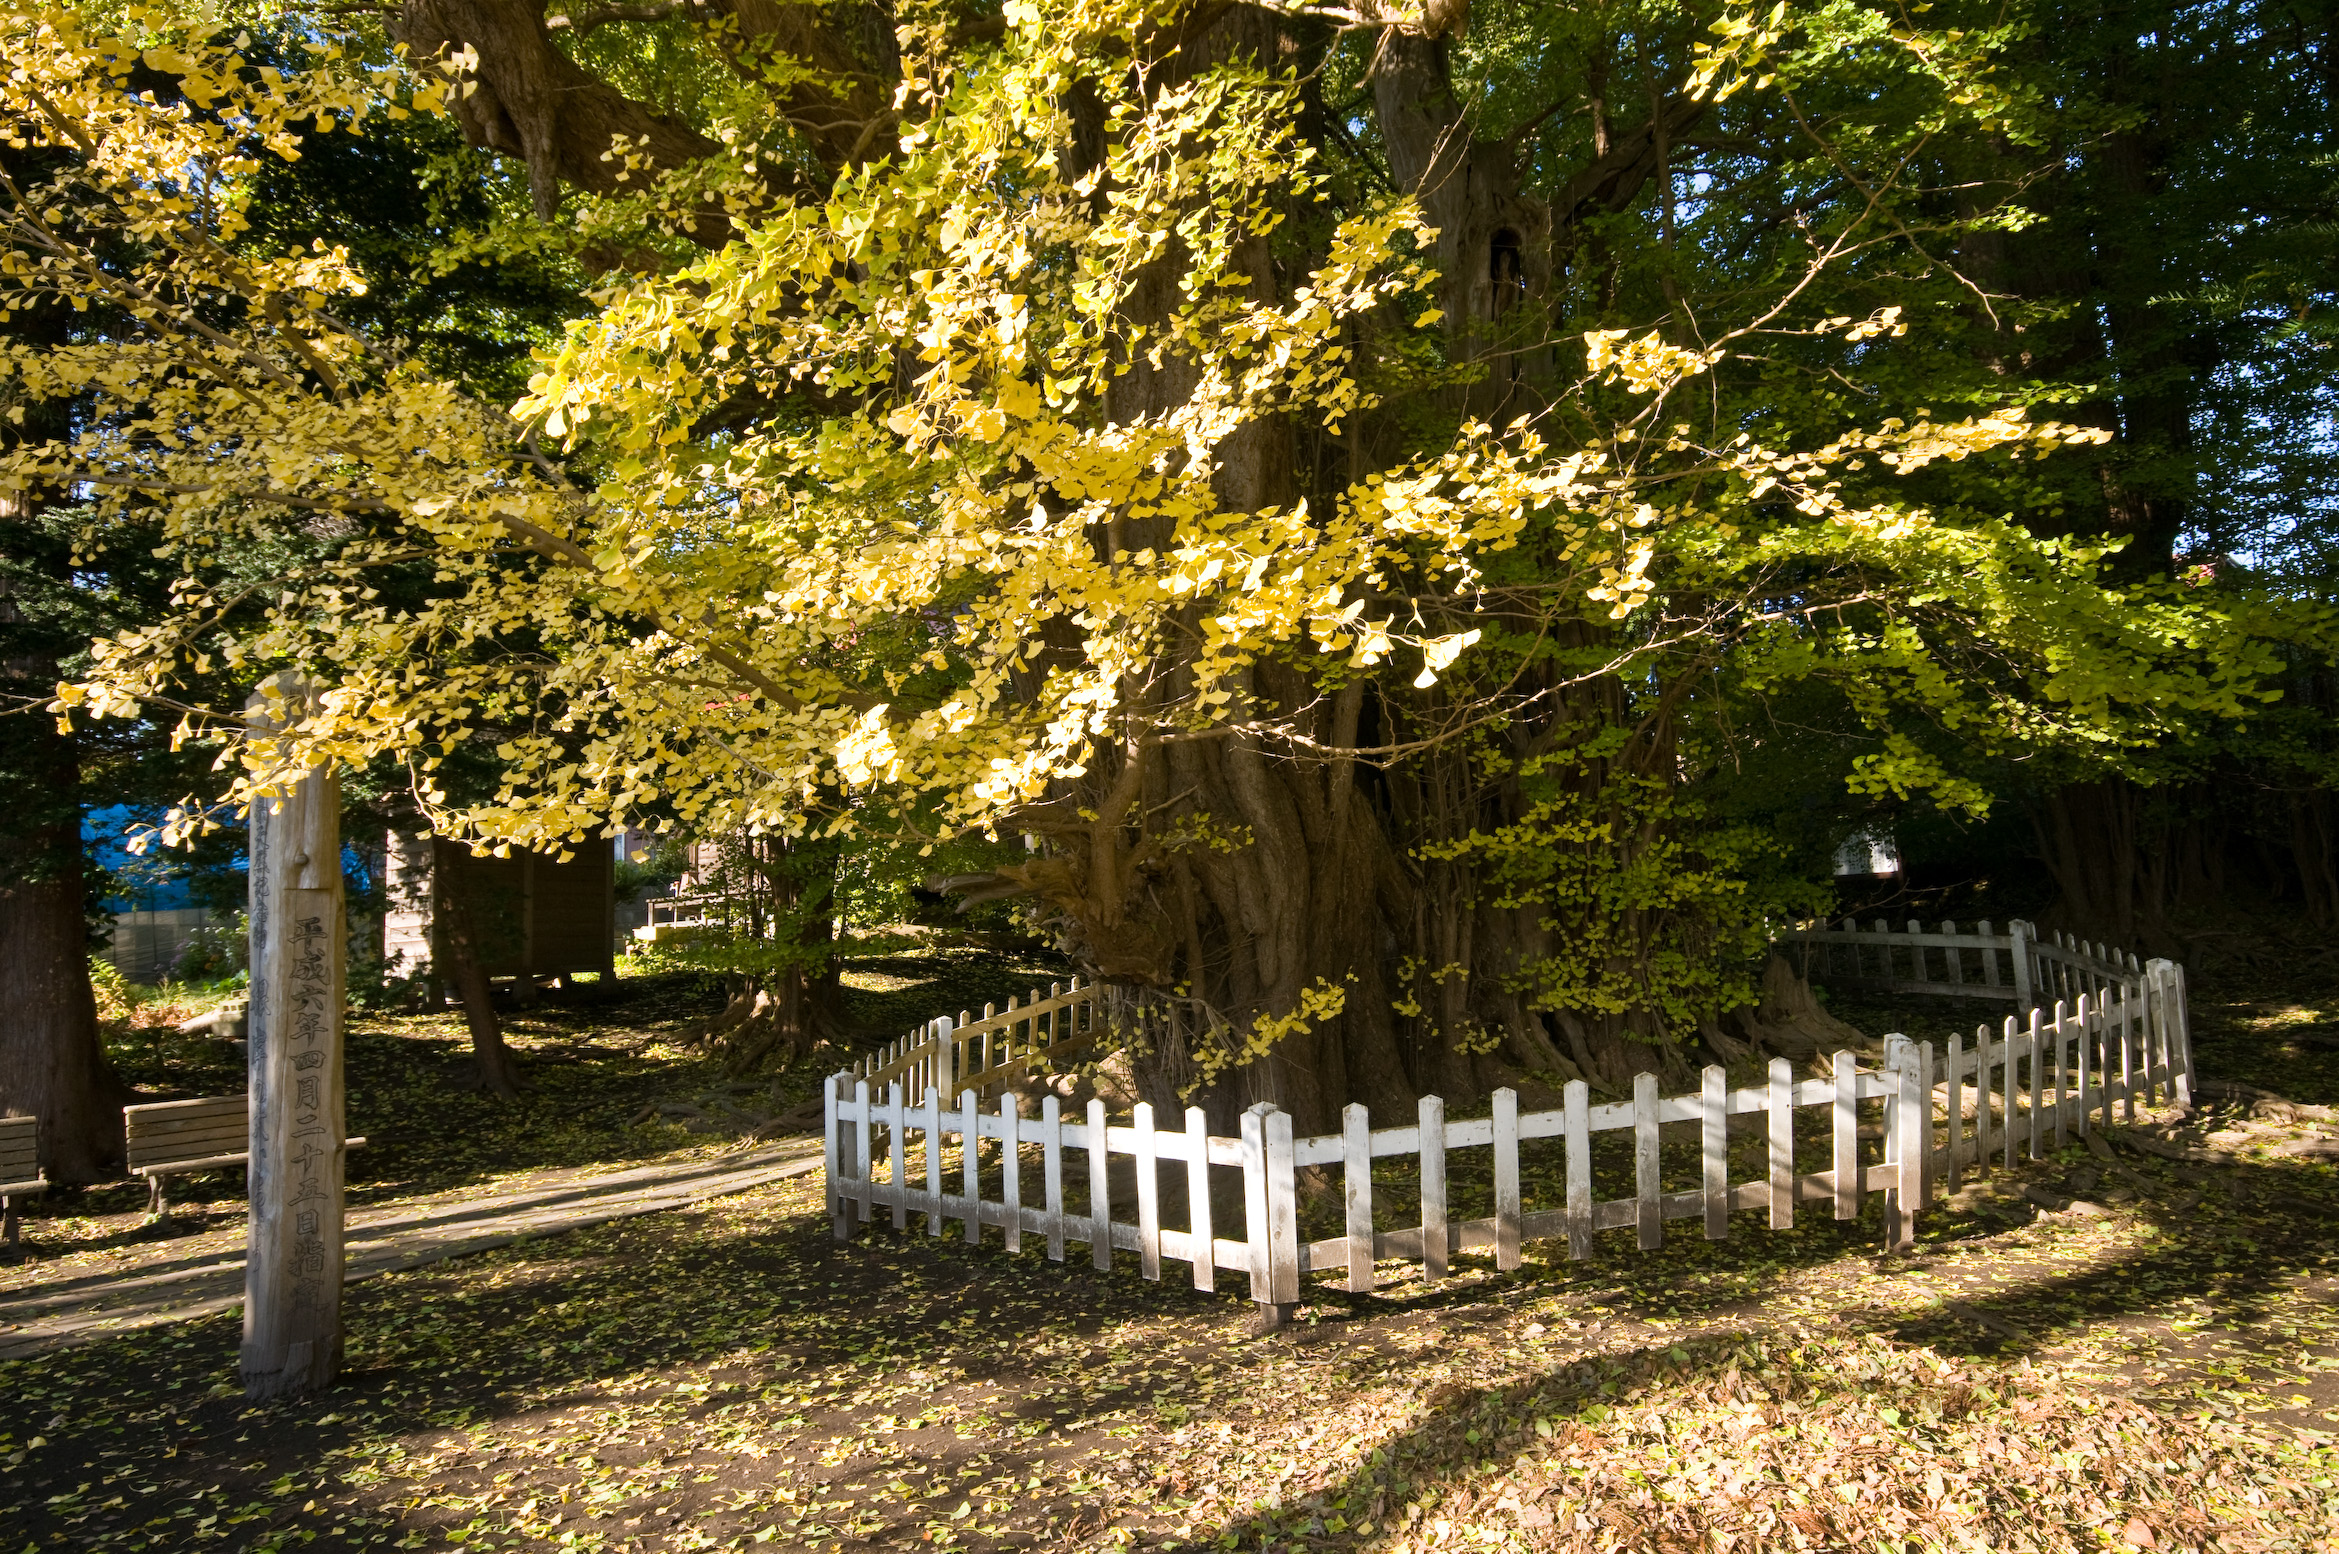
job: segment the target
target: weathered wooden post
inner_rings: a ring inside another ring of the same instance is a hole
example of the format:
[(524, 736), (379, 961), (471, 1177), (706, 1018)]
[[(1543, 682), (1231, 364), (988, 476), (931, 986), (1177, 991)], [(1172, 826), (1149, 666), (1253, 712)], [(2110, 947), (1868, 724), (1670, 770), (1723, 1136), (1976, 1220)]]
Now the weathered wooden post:
[[(248, 1398), (263, 1399), (324, 1387), (335, 1377), (342, 1350), (344, 1120), (343, 1042), (346, 942), (339, 828), (340, 795), (337, 775), (328, 764), (313, 769), (280, 797), (256, 799), (250, 813), (249, 1210), (241, 1371)], [(310, 687), (287, 674), (252, 697), (246, 717), (261, 730), (295, 714)]]

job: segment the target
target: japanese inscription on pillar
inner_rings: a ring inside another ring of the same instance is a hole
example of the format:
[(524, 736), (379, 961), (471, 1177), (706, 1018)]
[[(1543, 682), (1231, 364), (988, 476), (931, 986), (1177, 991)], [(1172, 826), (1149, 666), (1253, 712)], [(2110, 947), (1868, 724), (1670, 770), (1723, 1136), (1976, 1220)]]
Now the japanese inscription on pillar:
[(337, 1060), (339, 993), (333, 962), (339, 915), (327, 892), (294, 891), (286, 921), (281, 926), (286, 939), (285, 974), (280, 986), (284, 1056), (293, 1076), (290, 1132), (282, 1158), (287, 1169), (287, 1200), (293, 1210), (290, 1257), (296, 1317), (334, 1308), (341, 1271), (340, 1216), (323, 1212), (340, 1198), (341, 1118), (327, 1115), (328, 1087), (323, 1069)]

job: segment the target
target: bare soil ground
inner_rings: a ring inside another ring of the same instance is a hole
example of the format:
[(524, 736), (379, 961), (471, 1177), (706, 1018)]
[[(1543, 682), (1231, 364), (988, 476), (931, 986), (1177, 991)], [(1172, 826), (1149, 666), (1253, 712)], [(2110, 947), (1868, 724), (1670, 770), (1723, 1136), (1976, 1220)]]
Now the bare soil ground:
[[(883, 1229), (849, 1245), (832, 1240), (815, 1178), (354, 1286), (344, 1382), (321, 1399), (251, 1408), (234, 1386), (236, 1319), (215, 1317), (0, 1367), (0, 1543), (13, 1548), (971, 1549), (1160, 1547), (1268, 1549), (2339, 1549), (2339, 1188), (2316, 1117), (2238, 1101), (2184, 1121), (2205, 1159), (2177, 1160), (2132, 1141), (2101, 1158), (2076, 1145), (1926, 1214), (1917, 1256), (1880, 1260), (1876, 1222), (1810, 1219), (1782, 1234), (1743, 1214), (1722, 1243), (1676, 1223), (1658, 1254), (1612, 1233), (1588, 1264), (1542, 1244), (1510, 1275), (1463, 1257), (1449, 1282), (1399, 1281), (1366, 1298), (1314, 1286), (1293, 1329), (1255, 1337), (1239, 1279), (1219, 1296), (1041, 1258)], [(2339, 1073), (2286, 1033), (2339, 1016), (2339, 990), (2248, 996), (2196, 989), (2205, 1065), (2309, 1104), (2339, 1102)]]

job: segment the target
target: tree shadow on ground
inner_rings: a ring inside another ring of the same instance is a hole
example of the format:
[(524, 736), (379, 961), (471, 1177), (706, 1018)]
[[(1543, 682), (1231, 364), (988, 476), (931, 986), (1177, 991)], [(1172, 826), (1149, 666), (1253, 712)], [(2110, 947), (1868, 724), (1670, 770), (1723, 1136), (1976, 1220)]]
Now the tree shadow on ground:
[[(2077, 1416), (2019, 1414), (2041, 1394), (2003, 1379), (2086, 1328), (2210, 1308), (2297, 1346), (2294, 1285), (2329, 1271), (2325, 1167), (2242, 1166), (2195, 1212), (2153, 1208), (2097, 1225), (2024, 1225), (2013, 1215), (1930, 1213), (1918, 1258), (1879, 1259), (1874, 1221), (1812, 1220), (1782, 1235), (1739, 1215), (1732, 1240), (1710, 1243), (1679, 1221), (1656, 1253), (1603, 1234), (1597, 1262), (1538, 1261), (1506, 1275), (1464, 1256), (1451, 1283), (1351, 1297), (1312, 1280), (1298, 1328), (1255, 1340), (1237, 1277), (1221, 1295), (1139, 1280), (1127, 1253), (1109, 1274), (998, 1248), (884, 1228), (842, 1245), (828, 1235), (816, 1178), (752, 1200), (586, 1231), (350, 1289), (350, 1353), (343, 1384), (319, 1400), (247, 1409), (233, 1387), (234, 1319), (221, 1317), (0, 1368), (0, 1457), (12, 1470), (0, 1517), (39, 1549), (143, 1538), (182, 1547), (205, 1515), (252, 1547), (314, 1533), (318, 1548), (486, 1531), (523, 1546), (558, 1547), (564, 1531), (639, 1540), (773, 1536), (798, 1544), (1055, 1547), (1122, 1530), (1346, 1547), (1417, 1506), (1414, 1522), (1507, 1516), (1548, 1539), (1622, 1537), (1616, 1517), (1661, 1523), (1675, 1511), (1570, 1489), (1522, 1496), (1519, 1473), (1551, 1486), (1560, 1457), (1658, 1451), (1615, 1417), (1669, 1400), (1707, 1420), (1720, 1467), (1729, 1442), (1789, 1429), (1788, 1402), (1855, 1423), (1862, 1407), (1948, 1420), (1925, 1460), (1951, 1469), (2017, 1424), (2077, 1447)], [(1803, 1533), (1824, 1543), (1851, 1526), (1824, 1503)], [(1865, 1473), (1848, 1445), (1827, 1470)], [(2211, 1369), (2256, 1360), (2203, 1353)]]

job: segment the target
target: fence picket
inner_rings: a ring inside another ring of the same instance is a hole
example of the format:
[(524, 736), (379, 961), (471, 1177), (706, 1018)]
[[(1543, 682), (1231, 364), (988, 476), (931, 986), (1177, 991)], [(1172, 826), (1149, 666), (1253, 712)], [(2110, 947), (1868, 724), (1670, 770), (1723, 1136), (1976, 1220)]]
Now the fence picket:
[(1269, 1303), (1283, 1312), (1299, 1299), (1299, 1253), (1293, 1128), (1291, 1114), (1278, 1110), (1270, 1110), (1265, 1119), (1265, 1152), (1268, 1217), (1266, 1235), (1269, 1251), (1270, 1290)]
[(929, 1236), (940, 1237), (943, 1233), (942, 1203), (943, 1193), (942, 1132), (939, 1088), (929, 1086), (925, 1094), (923, 1128), (927, 1189), (926, 1229)]
[(1593, 1247), (1593, 1205), (1590, 1163), (1589, 1090), (1585, 1080), (1568, 1081), (1563, 1090), (1566, 1182), (1566, 1217), (1571, 1257), (1578, 1260), (1591, 1258)]
[(867, 1079), (856, 1081), (856, 1121), (854, 1138), (853, 1171), (859, 1190), (858, 1224), (865, 1228), (874, 1223), (875, 1189), (872, 1166), (871, 1088)]
[(1418, 1115), (1421, 1207), (1421, 1251), (1424, 1281), (1439, 1281), (1447, 1276), (1448, 1227), (1446, 1198), (1445, 1123), (1442, 1097), (1426, 1096), (1419, 1101)]
[[(1805, 939), (1825, 963), (1875, 950), (1889, 979), (1982, 990), (2066, 988), (2072, 998), (1979, 1027), (1971, 1048), (1954, 1035), (1938, 1057), (1932, 1045), (1888, 1036), (1882, 1072), (1862, 1073), (1852, 1053), (1833, 1053), (1820, 1079), (1798, 1082), (1792, 1062), (1774, 1059), (1756, 1088), (1733, 1093), (1724, 1067), (1707, 1066), (1694, 1094), (1664, 1098), (1654, 1074), (1635, 1075), (1629, 1102), (1595, 1107), (1583, 1080), (1566, 1085), (1561, 1110), (1522, 1116), (1514, 1090), (1495, 1091), (1490, 1118), (1449, 1122), (1441, 1097), (1422, 1097), (1417, 1126), (1374, 1133), (1366, 1107), (1346, 1107), (1340, 1134), (1295, 1141), (1290, 1116), (1265, 1103), (1245, 1113), (1241, 1140), (1211, 1139), (1202, 1109), (1186, 1108), (1183, 1134), (1163, 1133), (1149, 1104), (1135, 1107), (1131, 1127), (1111, 1127), (1101, 1098), (1070, 1120), (1052, 1093), (1028, 1121), (1007, 1079), (1104, 1034), (1094, 990), (1076, 981), (972, 1014), (941, 1018), (823, 1080), (828, 1212), (840, 1240), (875, 1225), (881, 1203), (900, 1232), (921, 1212), (931, 1237), (955, 1214), (977, 1247), (986, 1221), (1001, 1225), (1007, 1251), (1019, 1251), (1025, 1229), (1045, 1233), (1050, 1259), (1062, 1262), (1068, 1240), (1087, 1239), (1097, 1268), (1110, 1270), (1115, 1248), (1136, 1250), (1141, 1276), (1158, 1281), (1164, 1252), (1189, 1263), (1196, 1288), (1214, 1289), (1216, 1266), (1249, 1267), (1253, 1295), (1277, 1322), (1297, 1300), (1304, 1268), (1341, 1268), (1352, 1292), (1376, 1288), (1378, 1255), (1419, 1256), (1425, 1281), (1448, 1278), (1456, 1248), (1491, 1248), (1498, 1269), (1518, 1267), (1526, 1239), (1565, 1234), (1572, 1257), (1590, 1257), (1598, 1229), (1634, 1226), (1643, 1248), (1661, 1247), (1665, 1218), (1700, 1214), (1707, 1238), (1728, 1237), (1732, 1205), (1767, 1203), (1772, 1228), (1792, 1228), (1801, 1198), (1830, 1198), (1837, 1219), (1858, 1219), (1867, 1191), (1884, 1191), (1887, 1246), (1913, 1246), (1916, 1216), (1942, 1181), (2042, 1157), (2121, 1111), (2189, 1096), (2193, 1076), (2182, 967), (2016, 924), (2002, 937), (1988, 923), (1864, 931), (1847, 919), (1837, 937)], [(1337, 1162), (1345, 1171), (1344, 1236), (1311, 1244), (1299, 1241), (1295, 1166)], [(1376, 1233), (1372, 1176), (1375, 1155), (1418, 1155), (1423, 1195), (1420, 1229)], [(1565, 1137), (1565, 1208), (1525, 1213), (1520, 1152), (1526, 1139)], [(1460, 1223), (1450, 1200), (1450, 1151), (1489, 1148), (1494, 1217)], [(1602, 1202), (1594, 1190), (1592, 1134), (1629, 1131), (1634, 1174), (1629, 1196)], [(1767, 1114), (1767, 1178), (1732, 1186), (1730, 1118), (1737, 1110)], [(1246, 1220), (1239, 1242), (1216, 1239), (1210, 1189), (1212, 1157), (1244, 1168)], [(1820, 1176), (1797, 1173), (1795, 1112), (1800, 1104), (1829, 1112), (1832, 1169)], [(1697, 1122), (1698, 1190), (1665, 1191), (1663, 1127)], [(1165, 1157), (1186, 1161), (1187, 1230), (1163, 1227), (1159, 1177)], [(1079, 1224), (1066, 1211), (1062, 1155), (1068, 1146), (1088, 1150), (1089, 1195)], [(1864, 1098), (1883, 1103), (1883, 1165), (1863, 1164), (1859, 1125)], [(1113, 1153), (1132, 1157), (1135, 1225), (1113, 1222)], [(1040, 1146), (1045, 1208), (1024, 1206), (1024, 1144)], [(963, 1194), (945, 1194), (943, 1152), (953, 1132), (961, 1144)], [(999, 1142), (998, 1203), (983, 1201), (985, 1138)], [(911, 1134), (924, 1134), (925, 1188), (911, 1186)], [(983, 1108), (990, 1083), (1000, 1084), (995, 1118)], [(913, 1080), (924, 1075), (956, 1084), (927, 1084), (921, 1106)]]
[(1194, 1248), (1191, 1264), (1194, 1287), (1204, 1292), (1215, 1289), (1215, 1243), (1209, 1181), (1209, 1139), (1206, 1114), (1197, 1106), (1186, 1110), (1186, 1135), (1190, 1237)]
[(1993, 1072), (1996, 1067), (1988, 1026), (1977, 1026), (1975, 1040), (1975, 1089), (1976, 1093), (1975, 1164), (1977, 1174), (1987, 1172), (1991, 1160), (1994, 1093)]
[(1946, 1098), (1945, 1103), (1947, 1139), (1945, 1173), (1945, 1189), (1954, 1193), (1960, 1187), (1964, 1146), (1963, 1111), (1963, 1090), (1965, 1054), (1962, 1036), (1953, 1032), (1948, 1041), (1946, 1065)]
[(2101, 1011), (2090, 995), (2081, 992), (2076, 999), (2077, 1019), (2084, 1033), (2084, 1038), (2093, 1049), (2095, 1062), (2098, 1123), (2108, 1128), (2113, 1120), (2114, 1095), (2112, 1057), (2104, 1037), (2104, 1022)]
[(1112, 1244), (1110, 1211), (1109, 1148), (1104, 1107), (1101, 1098), (1090, 1098), (1087, 1110), (1087, 1136), (1088, 1144), (1092, 1265), (1100, 1270), (1109, 1271), (1112, 1265)]
[(2025, 1040), (2027, 1055), (2027, 1137), (2028, 1158), (2035, 1160), (2041, 1158), (2044, 1141), (2042, 1126), (2047, 1080), (2042, 1060), (2043, 1034), (2040, 1011), (2034, 1009), (2029, 1012)]
[(2019, 1047), (2017, 1028), (2012, 1016), (2003, 1021), (1997, 1045), (2003, 1071), (2003, 1124), (2000, 1137), (2003, 1165), (2010, 1170), (2016, 1163), (2020, 1130), (2018, 1121), (2020, 1100)]
[(1832, 1165), (1834, 1216), (1839, 1221), (1858, 1217), (1860, 1188), (1857, 1152), (1857, 1073), (1852, 1054), (1840, 1051), (1834, 1055), (1832, 1066)]
[(1260, 1102), (1243, 1112), (1240, 1122), (1245, 1195), (1245, 1225), (1248, 1251), (1250, 1292), (1253, 1300), (1263, 1305), (1272, 1304), (1272, 1282), (1269, 1260), (1267, 1169), (1264, 1120), (1269, 1104)]
[(1933, 1141), (1932, 1105), (1935, 1082), (1935, 1052), (1932, 1043), (1925, 1042), (1918, 1045), (1917, 1115), (1915, 1123), (1918, 1134), (1920, 1178), (1918, 1200), (1919, 1205), (1931, 1203), (1937, 1179)]
[(1049, 1260), (1063, 1262), (1066, 1254), (1066, 1233), (1062, 1173), (1062, 1123), (1059, 1097), (1050, 1092), (1042, 1100), (1043, 1183), (1045, 1198), (1044, 1218), (1046, 1235), (1046, 1254)]
[(2052, 1078), (2053, 1086), (2052, 1147), (2060, 1150), (2067, 1142), (2067, 1108), (2069, 1097), (2069, 1073), (2066, 1034), (2059, 1021), (2042, 1023), (2041, 1028), (2048, 1036), (2052, 1045)]
[(1010, 1253), (1020, 1252), (1022, 1225), (1020, 1177), (1022, 1139), (1019, 1098), (1013, 1091), (1006, 1091), (1000, 1097), (1000, 1115), (1002, 1131), (1002, 1199), (1005, 1210), (1005, 1248)]
[(1517, 1094), (1510, 1088), (1498, 1088), (1492, 1095), (1492, 1141), (1494, 1174), (1496, 1267), (1505, 1272), (1518, 1268), (1521, 1258), (1521, 1201)]
[(962, 1147), (962, 1173), (965, 1190), (964, 1235), (969, 1246), (979, 1246), (981, 1238), (979, 1116), (976, 1092), (969, 1088), (961, 1091), (960, 1128)]
[(845, 1210), (840, 1155), (840, 1126), (843, 1074), (837, 1074), (824, 1081), (825, 1108), (829, 1117), (824, 1132), (824, 1176), (834, 1238), (841, 1241), (849, 1238), (850, 1230)]
[(1640, 1248), (1655, 1249), (1663, 1245), (1658, 1079), (1652, 1072), (1635, 1075), (1632, 1105), (1635, 1147), (1636, 1223)]
[(905, 1097), (901, 1083), (895, 1082), (887, 1085), (887, 1148), (893, 1197), (891, 1217), (894, 1230), (906, 1230), (908, 1221), (905, 1126)]
[(1140, 1101), (1134, 1108), (1133, 1146), (1136, 1174), (1140, 1266), (1142, 1278), (1158, 1282), (1161, 1276), (1161, 1262), (1157, 1160), (1152, 1106)]
[(1726, 1239), (1729, 1233), (1728, 1078), (1725, 1068), (1709, 1065), (1702, 1072), (1701, 1117), (1701, 1152), (1704, 1228), (1708, 1240)]
[(1768, 1065), (1768, 1110), (1769, 1223), (1772, 1229), (1793, 1229), (1797, 1192), (1797, 1177), (1794, 1154), (1794, 1076), (1792, 1063), (1787, 1058), (1773, 1058)]
[(1923, 1161), (1928, 1149), (1930, 1106), (1929, 1091), (1920, 1091), (1918, 1084), (1921, 1068), (1915, 1044), (1902, 1035), (1895, 1046), (1888, 1040), (1887, 1074), (1896, 1082), (1885, 1103), (1887, 1112), (1885, 1128), (1888, 1158), (1898, 1167), (1887, 1204), (1887, 1250), (1906, 1250), (1914, 1246), (1916, 1214), (1923, 1195)]

